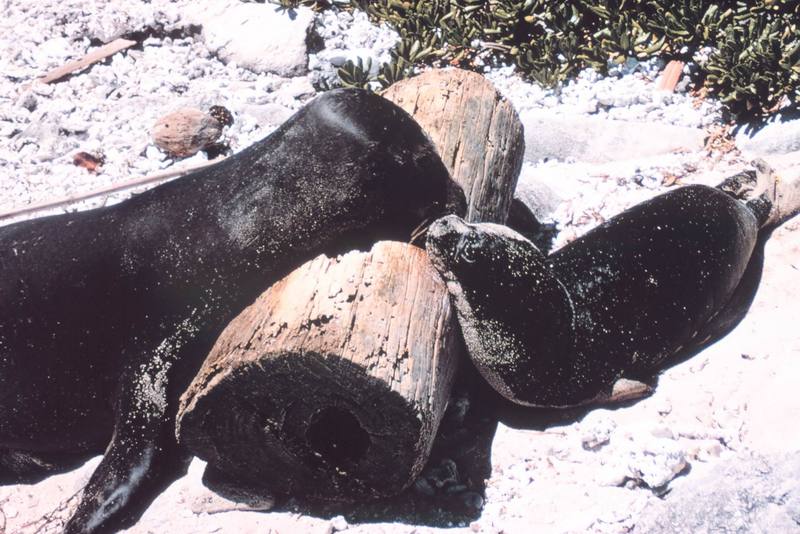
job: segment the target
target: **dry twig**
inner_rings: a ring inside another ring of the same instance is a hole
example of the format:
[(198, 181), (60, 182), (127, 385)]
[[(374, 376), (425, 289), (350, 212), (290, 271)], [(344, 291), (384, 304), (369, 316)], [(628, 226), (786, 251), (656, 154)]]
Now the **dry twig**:
[(70, 62), (60, 67), (55, 68), (36, 81), (47, 84), (60, 79), (74, 72), (106, 58), (120, 51), (128, 48), (136, 44), (136, 41), (120, 38), (91, 51), (81, 58)]
[(188, 165), (178, 169), (172, 169), (120, 183), (104, 188), (56, 200), (25, 207), (13, 209), (4, 213), (0, 213), (0, 220), (33, 213), (44, 210), (67, 205), (92, 198), (117, 192), (183, 175), (188, 173), (217, 163), (225, 158), (219, 158), (212, 161), (199, 163), (194, 165)]

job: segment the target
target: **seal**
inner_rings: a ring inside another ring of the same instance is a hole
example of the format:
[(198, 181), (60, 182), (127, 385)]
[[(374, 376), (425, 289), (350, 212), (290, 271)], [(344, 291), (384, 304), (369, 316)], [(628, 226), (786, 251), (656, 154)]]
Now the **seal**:
[[(546, 257), (529, 240), (509, 228), (492, 224), (468, 224), (452, 215), (435, 222), (428, 231), (427, 250), (449, 289), (470, 356), (483, 377), (503, 396), (521, 405), (554, 407), (624, 400), (630, 391), (637, 395), (649, 389), (640, 381), (653, 376), (660, 365), (685, 348), (704, 342), (728, 323), (728, 304), (743, 301), (734, 297), (771, 207), (767, 194), (760, 194), (746, 203), (717, 188), (695, 185), (668, 192), (627, 210)], [(741, 189), (735, 180), (724, 183), (726, 188)]]
[(65, 530), (70, 533), (114, 530), (133, 523), (159, 490), (185, 470), (187, 457), (174, 440), (174, 421), (179, 399), (225, 325), (277, 279), (316, 255), (367, 246), (380, 239), (407, 239), (421, 222), (450, 213), (465, 213), (466, 203), (460, 187), (453, 182), (426, 135), (407, 113), (383, 98), (361, 90), (332, 90), (313, 100), (268, 137), (223, 162), (152, 189), (111, 207), (41, 218), (0, 228), (0, 484), (36, 479), (74, 463), (77, 458), (106, 451)]

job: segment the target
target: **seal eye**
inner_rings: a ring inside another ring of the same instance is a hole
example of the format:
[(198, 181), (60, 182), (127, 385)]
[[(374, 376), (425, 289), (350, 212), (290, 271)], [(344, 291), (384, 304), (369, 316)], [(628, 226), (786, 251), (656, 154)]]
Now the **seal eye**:
[(466, 239), (462, 239), (458, 246), (457, 253), (458, 257), (465, 262), (471, 264), (475, 262), (477, 258), (477, 253), (479, 248), (476, 242), (471, 240)]

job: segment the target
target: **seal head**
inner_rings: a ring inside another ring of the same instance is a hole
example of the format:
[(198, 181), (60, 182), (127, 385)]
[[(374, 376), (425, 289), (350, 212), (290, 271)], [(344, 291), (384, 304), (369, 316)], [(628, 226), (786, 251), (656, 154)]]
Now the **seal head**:
[(521, 403), (533, 405), (550, 405), (561, 402), (563, 395), (560, 384), (574, 371), (570, 357), (574, 352), (574, 312), (567, 292), (551, 271), (537, 247), (520, 234), (504, 226), (490, 223), (468, 224), (456, 216), (448, 216), (434, 222), (428, 231), (427, 250), (434, 265), (445, 281), (455, 307), (470, 356), (483, 377), (500, 393)]

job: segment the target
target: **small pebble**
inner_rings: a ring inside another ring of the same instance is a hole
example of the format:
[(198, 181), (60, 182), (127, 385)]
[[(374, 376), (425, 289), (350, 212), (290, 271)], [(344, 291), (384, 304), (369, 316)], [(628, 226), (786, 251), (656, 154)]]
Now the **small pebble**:
[(164, 161), (168, 156), (154, 145), (148, 145), (145, 151), (145, 156), (148, 160), (155, 161)]
[(482, 509), (484, 505), (484, 501), (483, 497), (479, 494), (475, 492), (466, 491), (468, 492), (461, 493), (459, 497), (462, 501), (468, 510), (478, 511)]
[(349, 526), (347, 521), (343, 516), (339, 515), (331, 519), (330, 524), (334, 532), (342, 531), (346, 530)]
[(656, 426), (651, 431), (651, 435), (658, 438), (675, 439), (675, 435), (671, 429), (665, 426)]
[(18, 103), (20, 106), (31, 112), (33, 112), (37, 108), (38, 102), (35, 94), (31, 91), (27, 91), (19, 98)]

